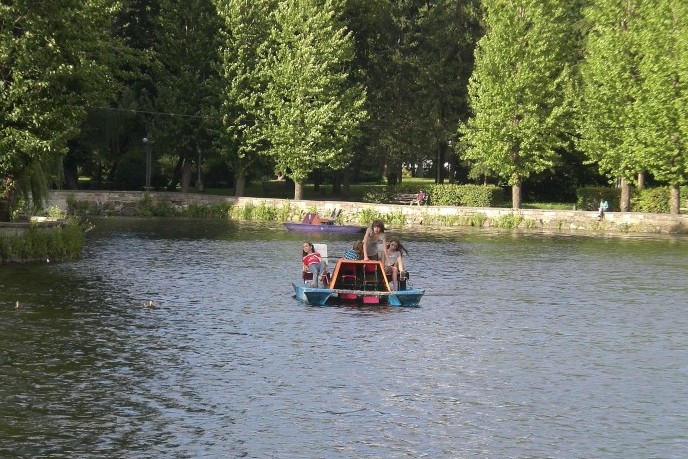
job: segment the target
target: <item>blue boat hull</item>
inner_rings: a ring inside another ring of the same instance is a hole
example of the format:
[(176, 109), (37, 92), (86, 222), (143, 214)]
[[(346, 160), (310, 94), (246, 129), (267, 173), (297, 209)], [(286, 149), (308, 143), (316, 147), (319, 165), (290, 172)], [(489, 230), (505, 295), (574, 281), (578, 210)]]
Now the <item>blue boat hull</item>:
[(296, 298), (306, 304), (316, 306), (322, 306), (342, 304), (384, 304), (392, 306), (407, 307), (418, 307), (424, 293), (424, 289), (413, 288), (406, 290), (384, 292), (380, 291), (351, 290), (345, 289), (316, 288), (310, 287), (301, 282), (293, 282), (293, 286)]

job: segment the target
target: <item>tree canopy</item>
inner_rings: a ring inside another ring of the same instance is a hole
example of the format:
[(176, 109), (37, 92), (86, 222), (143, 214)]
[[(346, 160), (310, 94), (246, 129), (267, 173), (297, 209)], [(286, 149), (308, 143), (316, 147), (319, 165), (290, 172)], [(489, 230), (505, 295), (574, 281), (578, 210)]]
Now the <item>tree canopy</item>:
[[(351, 179), (396, 182), (406, 174), (433, 174), (437, 184), (458, 179), (457, 164), (463, 180), (511, 185), (513, 208), (521, 207), (523, 188), (568, 173), (576, 176), (565, 182), (574, 193), (579, 180), (620, 182), (626, 191), (640, 174), (671, 188), (671, 212), (679, 212), (680, 187), (688, 181), (687, 125), (688, 45), (688, 6), (673, 0), (464, 0), (132, 0), (17, 0), (0, 4), (0, 219), (9, 219), (23, 194), (38, 202), (50, 186), (142, 189), (147, 146), (154, 159), (153, 187), (186, 191), (195, 178), (198, 189), (205, 180), (212, 187), (233, 187), (235, 195), (242, 196), (247, 182), (263, 176), (277, 176), (295, 182), (294, 197), (300, 199), (305, 181), (331, 180), (334, 187)], [(622, 204), (630, 202), (629, 193), (622, 194)]]
[[(618, 179), (631, 184), (639, 173), (648, 172), (656, 179), (667, 183), (673, 188), (671, 212), (679, 213), (679, 185), (686, 182), (688, 171), (688, 157), (686, 149), (686, 98), (688, 67), (685, 43), (688, 43), (687, 18), (688, 9), (681, 3), (667, 0), (618, 2), (610, 0), (595, 0), (585, 11), (586, 22), (590, 24), (586, 45), (586, 54), (581, 66), (582, 87), (579, 115), (579, 146), (586, 154), (613, 183)], [(628, 202), (622, 202), (622, 208), (628, 208)], [(629, 201), (626, 193), (622, 201)]]
[(67, 142), (78, 134), (88, 106), (109, 100), (113, 93), (112, 76), (113, 56), (108, 39), (109, 23), (114, 4), (108, 0), (67, 0), (59, 2), (47, 2), (32, 0), (20, 0), (0, 5), (0, 131), (0, 219), (7, 219), (19, 192), (32, 193), (35, 200), (40, 200), (45, 194), (49, 185), (61, 172), (61, 160), (67, 149)]
[(486, 33), (477, 44), (475, 69), (468, 85), (473, 115), (459, 132), (468, 146), (464, 156), (482, 170), (503, 180), (514, 188), (513, 206), (518, 209), (521, 204), (520, 184), (531, 175), (553, 167), (558, 159), (557, 149), (567, 145), (570, 128), (573, 69), (571, 59), (576, 54), (572, 31), (573, 12), (570, 2), (561, 0), (522, 0), (518, 1), (493, 0), (485, 2)]
[(311, 172), (319, 168), (342, 169), (350, 162), (353, 143), (359, 134), (359, 126), (365, 118), (365, 92), (362, 86), (351, 81), (349, 71), (354, 55), (352, 36), (336, 18), (333, 1), (299, 0), (300, 1), (281, 1), (274, 13), (274, 25), (261, 64), (267, 83), (263, 108), (264, 133), (270, 145), (269, 153), (274, 158), (277, 171), (283, 171), (296, 182), (295, 199), (301, 199), (300, 185)]

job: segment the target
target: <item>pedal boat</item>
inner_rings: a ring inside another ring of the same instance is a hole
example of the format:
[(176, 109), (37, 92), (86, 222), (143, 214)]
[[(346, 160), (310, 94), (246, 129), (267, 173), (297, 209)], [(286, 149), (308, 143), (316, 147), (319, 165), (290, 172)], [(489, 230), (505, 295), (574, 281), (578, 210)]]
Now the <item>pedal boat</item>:
[(386, 274), (380, 261), (368, 261), (339, 259), (325, 287), (313, 287), (309, 284), (312, 280), (292, 282), (296, 297), (305, 304), (316, 306), (339, 305), (383, 305), (407, 307), (418, 307), (425, 290), (423, 289), (408, 287), (405, 279), (400, 279), (400, 288), (396, 290), (391, 290)]

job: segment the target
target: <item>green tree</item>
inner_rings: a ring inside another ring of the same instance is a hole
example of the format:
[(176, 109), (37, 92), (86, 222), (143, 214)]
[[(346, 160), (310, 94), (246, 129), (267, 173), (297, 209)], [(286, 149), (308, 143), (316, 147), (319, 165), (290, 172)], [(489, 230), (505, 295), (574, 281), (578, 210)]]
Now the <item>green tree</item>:
[(492, 171), (512, 186), (512, 203), (515, 210), (521, 207), (521, 182), (533, 173), (538, 173), (553, 167), (558, 160), (557, 148), (567, 145), (570, 130), (572, 87), (572, 60), (577, 56), (572, 26), (575, 10), (566, 0), (491, 0), (485, 2), (486, 34), (480, 39), (476, 52), (475, 70), (469, 84), (470, 101), (474, 116), (459, 130), (466, 144), (465, 158), (472, 162), (483, 171)]
[(600, 172), (612, 181), (623, 180), (623, 189), (620, 206), (623, 211), (628, 210), (630, 205), (629, 184), (633, 182), (637, 173), (649, 168), (648, 151), (638, 137), (639, 111), (638, 103), (643, 84), (639, 72), (638, 36), (640, 25), (637, 1), (594, 0), (584, 13), (586, 22), (589, 26), (585, 48), (585, 57), (580, 66), (581, 86), (578, 116), (579, 147), (591, 161), (597, 164)]
[(67, 142), (78, 133), (88, 105), (110, 100), (112, 93), (108, 45), (109, 19), (115, 10), (115, 4), (107, 0), (66, 0), (59, 2), (48, 2), (36, 0), (18, 0), (0, 4), (0, 129), (3, 133), (0, 139), (0, 219), (7, 220), (16, 204), (18, 193), (31, 194), (37, 204), (47, 193), (48, 186), (61, 169), (61, 160), (67, 150)]
[(429, 121), (422, 113), (421, 107), (425, 108), (419, 93), (421, 68), (418, 54), (418, 46), (421, 35), (419, 20), (420, 10), (426, 2), (418, 0), (395, 0), (381, 3), (380, 8), (375, 12), (377, 33), (373, 36), (368, 48), (372, 50), (366, 70), (368, 93), (368, 109), (371, 116), (366, 130), (369, 134), (367, 151), (369, 158), (368, 165), (372, 168), (377, 168), (379, 173), (386, 172), (388, 180), (393, 183), (394, 179), (400, 173), (402, 162), (420, 163), (425, 154), (432, 149), (432, 142), (429, 135)]
[(667, 0), (647, 1), (641, 2), (640, 10), (643, 20), (643, 29), (639, 39), (639, 51), (642, 58), (639, 65), (643, 86), (638, 98), (638, 134), (650, 166), (650, 171), (656, 179), (667, 182), (671, 188), (670, 213), (678, 214), (680, 210), (680, 187), (688, 178), (688, 3)]
[[(452, 171), (456, 166), (456, 157), (448, 148), (455, 137), (456, 128), (460, 121), (465, 121), (469, 115), (467, 87), (468, 80), (473, 70), (473, 52), (480, 32), (477, 15), (478, 5), (472, 1), (458, 2), (454, 0), (442, 0), (429, 3), (424, 2), (418, 11), (416, 31), (415, 61), (418, 71), (416, 95), (417, 121), (418, 126), (426, 138), (424, 143), (434, 148), (435, 179), (437, 183), (444, 183), (444, 164), (449, 163)], [(448, 179), (453, 182), (453, 174)]]
[[(218, 91), (218, 56), (220, 21), (215, 7), (211, 0), (160, 0), (160, 11), (155, 42), (152, 46), (161, 65), (153, 69), (155, 94), (154, 105), (157, 112), (155, 126), (156, 148), (168, 153), (172, 160), (176, 164), (173, 176), (168, 183), (168, 188), (173, 191), (180, 182), (182, 192), (188, 192), (194, 163), (200, 169), (203, 152), (207, 156), (212, 154), (212, 133), (215, 117), (221, 100)], [(203, 186), (197, 182), (197, 187)]]
[(295, 181), (295, 199), (302, 199), (302, 184), (313, 170), (328, 168), (339, 171), (349, 164), (355, 139), (360, 135), (360, 124), (366, 117), (364, 88), (352, 81), (349, 70), (354, 54), (352, 35), (337, 20), (333, 3), (329, 0), (280, 1), (274, 13), (274, 26), (261, 65), (267, 82), (262, 115), (265, 135), (270, 144), (269, 153), (274, 160), (278, 171), (283, 171)]
[(220, 52), (222, 84), (221, 89), (222, 99), (220, 141), (220, 151), (235, 176), (235, 196), (242, 196), (244, 192), (247, 176), (261, 153), (266, 151), (268, 146), (261, 124), (262, 109), (267, 83), (260, 65), (260, 51), (266, 46), (273, 23), (272, 13), (276, 4), (276, 0), (215, 0), (218, 12), (224, 22), (223, 27), (222, 44)]
[(352, 156), (350, 165), (339, 173), (333, 175), (333, 191), (345, 197), (349, 197), (351, 180), (356, 180), (362, 170), (373, 171), (376, 176), (382, 176), (384, 161), (377, 157), (379, 150), (370, 147), (376, 138), (377, 117), (388, 110), (383, 111), (377, 110), (375, 102), (371, 96), (384, 87), (381, 69), (376, 64), (383, 53), (383, 37), (389, 35), (386, 31), (390, 28), (389, 5), (389, 0), (342, 0), (341, 18), (351, 32), (354, 45), (354, 57), (351, 63), (351, 80), (366, 88), (366, 110), (369, 115), (361, 126), (362, 135), (353, 147)]
[[(480, 32), (477, 1), (440, 0), (435, 2), (419, 0), (348, 2), (357, 6), (357, 10), (351, 12), (349, 20), (357, 42), (357, 66), (361, 68), (368, 91), (368, 111), (371, 115), (365, 129), (369, 167), (383, 167), (390, 181), (400, 178), (402, 164), (421, 164), (427, 159), (432, 159), (434, 164), (443, 164), (447, 155), (448, 140), (453, 138), (458, 120), (467, 118), (467, 81), (472, 70), (474, 45)], [(442, 168), (437, 168), (438, 180), (442, 180)]]
[(153, 128), (154, 116), (153, 98), (155, 94), (152, 69), (159, 65), (153, 51), (159, 14), (158, 0), (118, 0), (115, 7), (108, 14), (108, 22), (100, 28), (101, 33), (108, 37), (99, 57), (108, 61), (111, 76), (107, 81), (109, 93), (114, 95), (91, 105), (78, 136), (70, 145), (64, 164), (66, 186), (76, 189), (78, 176), (86, 176), (90, 178), (89, 186), (122, 189), (132, 189), (140, 187), (144, 180), (144, 158), (142, 138), (148, 135)]

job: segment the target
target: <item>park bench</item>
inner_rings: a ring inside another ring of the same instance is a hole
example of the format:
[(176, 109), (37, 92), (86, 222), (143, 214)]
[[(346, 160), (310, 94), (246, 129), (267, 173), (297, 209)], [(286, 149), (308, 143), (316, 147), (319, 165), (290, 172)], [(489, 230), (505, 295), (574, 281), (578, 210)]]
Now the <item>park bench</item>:
[(391, 202), (392, 204), (411, 205), (423, 205), (427, 204), (427, 199), (422, 203), (418, 201), (418, 195), (413, 193), (401, 193), (394, 196), (393, 200)]

